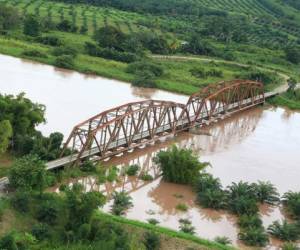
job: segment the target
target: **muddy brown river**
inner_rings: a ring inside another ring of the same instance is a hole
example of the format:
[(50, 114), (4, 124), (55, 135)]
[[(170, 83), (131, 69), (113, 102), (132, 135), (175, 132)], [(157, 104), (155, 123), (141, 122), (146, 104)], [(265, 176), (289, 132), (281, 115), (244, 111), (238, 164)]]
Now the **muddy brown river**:
[[(252, 182), (259, 180), (269, 181), (275, 184), (281, 194), (289, 190), (300, 191), (300, 113), (281, 108), (276, 108), (266, 105), (233, 116), (210, 126), (202, 134), (194, 133), (182, 133), (172, 138), (167, 139), (112, 159), (104, 164), (111, 165), (117, 165), (120, 169), (124, 166), (135, 163), (139, 164), (144, 172), (149, 172), (155, 179), (149, 183), (139, 179), (120, 176), (119, 182), (103, 184), (99, 186), (93, 177), (83, 178), (78, 181), (84, 184), (86, 190), (98, 190), (108, 194), (115, 190), (127, 190), (133, 198), (134, 207), (128, 211), (127, 216), (129, 218), (145, 221), (150, 218), (156, 218), (162, 226), (178, 229), (180, 218), (188, 218), (192, 221), (198, 235), (204, 238), (212, 239), (218, 236), (228, 236), (235, 245), (241, 246), (237, 239), (238, 230), (235, 217), (225, 212), (218, 212), (202, 208), (195, 204), (195, 195), (189, 187), (167, 183), (162, 181), (158, 171), (152, 162), (152, 157), (159, 151), (175, 143), (181, 146), (193, 149), (202, 161), (209, 161), (213, 166), (207, 170), (221, 179), (224, 186), (241, 180)], [(113, 80), (56, 69), (52, 67), (6, 56), (0, 55), (0, 94), (16, 94), (24, 91), (28, 97), (37, 102), (45, 104), (47, 108), (46, 115), (47, 123), (38, 128), (44, 133), (48, 134), (54, 131), (61, 131), (66, 137), (73, 126), (81, 121), (106, 109), (128, 102), (150, 98), (162, 100), (170, 100), (185, 103), (188, 97), (158, 90), (133, 88), (128, 84)], [(283, 218), (280, 208), (265, 207), (261, 207), (261, 214), (266, 227), (275, 220)], [(175, 207), (180, 203), (185, 203), (188, 207), (187, 212), (180, 212)], [(109, 211), (111, 203), (108, 203), (103, 210)], [(276, 249), (276, 241), (273, 245), (268, 248)]]

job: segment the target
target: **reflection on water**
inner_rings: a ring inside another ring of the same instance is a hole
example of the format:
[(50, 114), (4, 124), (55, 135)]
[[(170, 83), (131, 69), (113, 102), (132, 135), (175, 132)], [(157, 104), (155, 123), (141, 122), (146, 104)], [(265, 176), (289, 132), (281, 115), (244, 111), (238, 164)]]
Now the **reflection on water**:
[[(231, 239), (240, 248), (244, 248), (237, 238), (238, 232), (236, 217), (223, 211), (215, 211), (199, 207), (195, 202), (196, 197), (191, 188), (186, 186), (168, 183), (162, 181), (158, 170), (151, 160), (159, 150), (164, 150), (173, 143), (177, 144), (181, 147), (191, 148), (200, 155), (201, 160), (212, 162), (213, 167), (207, 170), (219, 177), (225, 186), (233, 181), (245, 180), (243, 181), (269, 180), (276, 185), (281, 193), (290, 190), (299, 190), (299, 183), (300, 173), (298, 169), (300, 161), (297, 155), (299, 151), (300, 139), (299, 133), (300, 129), (300, 114), (279, 108), (266, 107), (253, 109), (231, 117), (205, 128), (201, 128), (201, 133), (182, 133), (141, 149), (137, 149), (120, 157), (115, 157), (104, 163), (108, 165), (118, 165), (120, 169), (126, 165), (137, 164), (141, 166), (141, 172), (146, 171), (156, 178), (151, 182), (145, 182), (139, 179), (120, 175), (118, 182), (98, 186), (94, 177), (79, 179), (88, 190), (98, 190), (109, 195), (114, 190), (120, 191), (125, 189), (133, 198), (134, 207), (128, 211), (127, 217), (144, 221), (154, 218), (160, 221), (160, 225), (169, 227), (178, 230), (180, 218), (188, 218), (192, 221), (198, 235), (202, 237), (212, 239), (218, 236), (225, 236)], [(281, 207), (261, 206), (260, 211), (264, 226), (268, 227), (274, 220), (280, 220), (284, 218)], [(180, 203), (185, 203), (189, 208), (187, 212), (180, 212), (175, 207)], [(281, 243), (271, 238), (271, 245), (267, 249), (277, 249)], [(105, 212), (110, 210), (111, 201), (104, 208)], [(284, 166), (285, 171), (273, 171)], [(281, 179), (291, 175), (294, 175), (288, 179)], [(283, 160), (285, 165), (280, 165)]]
[[(201, 208), (195, 204), (195, 195), (189, 187), (162, 182), (159, 176), (159, 172), (152, 162), (153, 156), (160, 150), (164, 150), (173, 143), (186, 148), (190, 148), (200, 155), (202, 161), (209, 161), (213, 167), (207, 170), (220, 178), (224, 186), (242, 180), (252, 182), (259, 180), (270, 181), (277, 186), (281, 194), (289, 190), (299, 191), (300, 167), (300, 160), (298, 156), (300, 147), (300, 113), (279, 108), (267, 107), (259, 107), (236, 115), (192, 133), (181, 133), (172, 138), (168, 138), (156, 143), (112, 159), (103, 164), (110, 165), (117, 165), (121, 170), (124, 165), (139, 164), (143, 172), (147, 172), (156, 178), (151, 182), (145, 182), (139, 179), (120, 175), (117, 182), (98, 185), (96, 177), (89, 177), (76, 180), (83, 184), (87, 191), (92, 190), (103, 192), (108, 195), (115, 190), (127, 190), (133, 198), (134, 206), (128, 213), (128, 217), (145, 221), (151, 217), (158, 219), (162, 225), (178, 229), (178, 218), (191, 218), (198, 234), (203, 237), (212, 239), (217, 236), (227, 236), (237, 244), (237, 237), (236, 218), (224, 212), (207, 210)], [(39, 127), (46, 135), (56, 130), (68, 135), (74, 125), (87, 118), (109, 108), (128, 102), (149, 98), (186, 103), (187, 97), (153, 89), (146, 89), (132, 88), (129, 84), (90, 75), (85, 75), (74, 72), (57, 69), (53, 67), (5, 56), (0, 55), (0, 93), (15, 94), (25, 91), (30, 98), (47, 106), (46, 118), (47, 124)], [(261, 212), (264, 225), (268, 226), (273, 220), (283, 218), (280, 208), (262, 207)], [(186, 213), (177, 211), (175, 206), (179, 203), (185, 203), (190, 208)], [(153, 210), (154, 214), (150, 215), (148, 210)], [(109, 203), (104, 209), (109, 210)]]

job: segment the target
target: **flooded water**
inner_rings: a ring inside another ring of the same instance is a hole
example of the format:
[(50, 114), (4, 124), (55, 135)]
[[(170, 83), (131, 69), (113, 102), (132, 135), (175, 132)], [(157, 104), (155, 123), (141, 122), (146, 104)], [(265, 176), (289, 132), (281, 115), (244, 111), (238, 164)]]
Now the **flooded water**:
[[(146, 172), (154, 176), (154, 181), (146, 182), (139, 179), (120, 175), (120, 180), (116, 182), (99, 185), (94, 177), (83, 178), (78, 181), (84, 184), (86, 190), (96, 190), (109, 194), (115, 190), (127, 190), (133, 198), (134, 207), (128, 211), (127, 217), (144, 221), (153, 218), (157, 219), (161, 225), (175, 229), (179, 227), (178, 219), (183, 218), (188, 218), (193, 222), (197, 235), (211, 240), (217, 236), (227, 236), (238, 246), (237, 236), (238, 230), (235, 217), (222, 211), (213, 211), (200, 208), (195, 202), (195, 195), (189, 187), (167, 183), (162, 181), (156, 168), (152, 162), (153, 156), (159, 151), (175, 143), (182, 147), (191, 148), (197, 153), (202, 161), (209, 161), (213, 166), (207, 170), (219, 178), (224, 186), (241, 180), (252, 182), (259, 180), (269, 181), (275, 184), (281, 194), (289, 190), (300, 191), (300, 167), (300, 113), (265, 105), (233, 116), (208, 127), (200, 135), (196, 133), (182, 133), (172, 138), (167, 139), (112, 159), (104, 164), (111, 165), (118, 165), (120, 169), (124, 166), (131, 164), (139, 164), (142, 168), (141, 172)], [(133, 88), (128, 84), (113, 80), (66, 71), (61, 71), (49, 66), (37, 64), (6, 56), (0, 56), (0, 93), (15, 94), (23, 91), (34, 101), (47, 105), (47, 123), (39, 128), (46, 134), (56, 130), (68, 135), (74, 125), (87, 118), (106, 109), (128, 102), (149, 98), (175, 101), (185, 103), (188, 97), (157, 90), (139, 89)], [(284, 218), (280, 208), (262, 207), (261, 214), (265, 227), (275, 220)], [(181, 203), (187, 205), (189, 209), (185, 212), (177, 211), (176, 206)], [(111, 204), (107, 204), (104, 209), (109, 210)]]

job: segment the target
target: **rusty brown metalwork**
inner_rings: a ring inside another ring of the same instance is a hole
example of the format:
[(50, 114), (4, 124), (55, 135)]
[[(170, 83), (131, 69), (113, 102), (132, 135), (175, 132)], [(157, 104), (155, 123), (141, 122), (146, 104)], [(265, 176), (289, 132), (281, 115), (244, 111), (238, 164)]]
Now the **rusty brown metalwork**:
[(202, 125), (214, 119), (218, 119), (222, 114), (237, 112), (265, 102), (263, 84), (258, 82), (246, 80), (235, 80), (209, 85), (191, 96), (186, 104), (182, 104), (173, 102), (153, 100), (149, 100), (129, 103), (103, 112), (75, 126), (67, 140), (64, 146), (62, 156), (68, 147), (72, 150), (72, 155), (76, 155), (77, 164), (81, 159), (94, 155), (98, 155), (100, 160), (137, 147), (147, 143), (153, 142), (163, 136), (177, 133), (197, 125)]

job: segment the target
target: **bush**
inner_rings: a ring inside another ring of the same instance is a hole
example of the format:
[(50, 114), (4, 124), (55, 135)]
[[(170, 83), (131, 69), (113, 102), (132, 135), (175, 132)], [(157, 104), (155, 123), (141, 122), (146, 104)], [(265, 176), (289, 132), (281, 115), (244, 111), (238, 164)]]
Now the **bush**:
[(255, 190), (254, 186), (247, 183), (248, 182), (242, 182), (242, 181), (238, 183), (234, 183), (230, 186), (229, 186), (227, 191), (228, 195), (228, 208), (234, 213), (240, 215), (246, 214), (249, 215), (253, 215), (257, 213), (258, 211), (257, 199)]
[(159, 221), (158, 220), (154, 218), (151, 218), (147, 220), (149, 224), (155, 225), (159, 224)]
[(247, 72), (242, 74), (237, 75), (237, 78), (262, 82), (265, 86), (266, 85), (274, 83), (280, 83), (281, 81), (281, 80), (280, 76), (276, 73), (263, 71), (256, 69), (251, 69)]
[(63, 45), (63, 41), (58, 37), (51, 35), (47, 35), (49, 36), (42, 36), (37, 38), (36, 41), (43, 44), (53, 46), (59, 46)]
[(211, 175), (206, 173), (202, 174), (201, 174), (194, 184), (194, 188), (197, 194), (197, 200), (200, 205), (204, 207), (217, 209), (221, 209), (226, 207), (226, 193), (222, 190), (222, 186), (219, 179), (215, 178)]
[(281, 223), (278, 221), (273, 222), (273, 224), (268, 227), (268, 232), (273, 236), (281, 240), (286, 241), (295, 241), (299, 239), (300, 237), (300, 226), (295, 223), (289, 223), (285, 220)]
[(282, 247), (282, 250), (299, 250), (299, 247), (297, 246), (298, 245), (290, 242), (286, 243), (284, 243)]
[(23, 192), (18, 192), (12, 197), (11, 202), (11, 203), (14, 209), (22, 213), (25, 213), (29, 211), (30, 197), (29, 193)]
[(218, 237), (220, 236), (216, 237), (215, 236), (214, 241), (215, 241), (220, 244), (224, 245), (228, 245), (232, 243), (232, 241), (227, 237)]
[(197, 193), (197, 200), (200, 205), (207, 208), (220, 209), (222, 209), (226, 207), (226, 195), (224, 191), (223, 190), (219, 190), (209, 189), (205, 191), (200, 193)]
[(139, 170), (140, 168), (140, 166), (136, 164), (132, 165), (131, 165), (127, 168), (126, 173), (128, 176), (135, 176)]
[(158, 234), (151, 232), (146, 232), (144, 235), (144, 244), (147, 250), (156, 250), (160, 248), (160, 238)]
[(49, 228), (46, 224), (40, 223), (39, 224), (35, 224), (32, 228), (31, 233), (36, 239), (41, 241), (42, 240), (49, 238), (50, 235)]
[(56, 221), (58, 217), (58, 209), (56, 205), (53, 203), (56, 201), (45, 201), (47, 202), (43, 202), (39, 208), (38, 208), (36, 216), (39, 221), (52, 225), (56, 224)]
[(129, 63), (136, 61), (138, 58), (135, 54), (126, 52), (119, 51), (113, 48), (101, 48), (95, 44), (94, 43), (86, 42), (85, 44), (85, 48), (88, 54), (92, 56), (101, 57), (107, 59)]
[(191, 150), (184, 149), (180, 149), (175, 145), (166, 151), (160, 151), (154, 159), (154, 162), (157, 163), (162, 172), (163, 178), (167, 181), (175, 183), (186, 184), (194, 184), (200, 174), (201, 170), (208, 166), (208, 163), (203, 163), (199, 162), (198, 158), (194, 155)]
[(187, 219), (181, 219), (179, 220), (180, 226), (179, 224), (180, 231), (188, 234), (193, 234), (191, 235), (195, 234), (195, 229), (192, 225), (191, 221)]
[(285, 193), (283, 197), (283, 203), (287, 210), (290, 214), (291, 216), (295, 218), (300, 219), (300, 192), (290, 192), (292, 191)]
[(135, 86), (140, 87), (155, 88), (156, 86), (155, 77), (153, 73), (149, 71), (139, 71), (132, 82), (132, 85)]
[(37, 50), (26, 50), (21, 54), (24, 56), (30, 57), (34, 57), (47, 58), (48, 56), (44, 53)]
[(10, 234), (8, 234), (4, 236), (0, 239), (0, 249), (9, 250), (18, 250), (18, 249), (15, 238), (11, 232)]
[(64, 68), (71, 69), (74, 67), (74, 61), (72, 56), (68, 55), (61, 55), (63, 56), (58, 56), (55, 60), (54, 65), (58, 67)]
[(79, 228), (78, 231), (78, 233), (77, 234), (79, 239), (82, 240), (88, 240), (89, 238), (89, 237), (91, 230), (91, 225), (87, 223), (82, 224)]
[(123, 191), (121, 192), (114, 192), (112, 197), (113, 199), (113, 204), (111, 208), (111, 212), (115, 215), (124, 215), (126, 211), (127, 210), (133, 206), (132, 202), (132, 198), (125, 192)]
[(180, 203), (178, 205), (177, 203), (176, 209), (182, 211), (186, 212), (188, 210), (188, 206), (186, 204)]
[(36, 156), (32, 155), (27, 155), (20, 158), (15, 161), (9, 172), (9, 178), (10, 186), (21, 191), (28, 191), (37, 190), (41, 192), (45, 188), (46, 184), (46, 172), (45, 163)]
[(265, 247), (268, 243), (269, 241), (268, 236), (265, 232), (263, 228), (259, 227), (257, 228), (247, 228), (242, 230), (239, 234), (239, 239), (243, 241), (246, 245), (252, 246)]
[(137, 62), (136, 62), (129, 64), (126, 70), (126, 72), (134, 74), (139, 74), (137, 73), (142, 72), (149, 71), (150, 72), (156, 77), (162, 76), (164, 72), (163, 69), (159, 64), (146, 61), (139, 61)]
[(80, 169), (84, 172), (96, 172), (96, 168), (93, 162), (91, 161), (87, 161), (89, 160), (85, 161), (81, 164)]
[(273, 205), (277, 204), (280, 200), (279, 198), (279, 194), (277, 191), (277, 190), (274, 185), (269, 182), (264, 182), (260, 181), (256, 184), (257, 183), (253, 184), (254, 189), (256, 194), (257, 201), (261, 203), (267, 203)]
[(257, 214), (253, 215), (241, 215), (239, 218), (238, 223), (239, 227), (244, 228), (255, 228), (262, 227), (263, 225), (262, 221)]
[(153, 179), (153, 177), (149, 174), (144, 173), (140, 175), (139, 178), (140, 179), (144, 181), (152, 181)]

